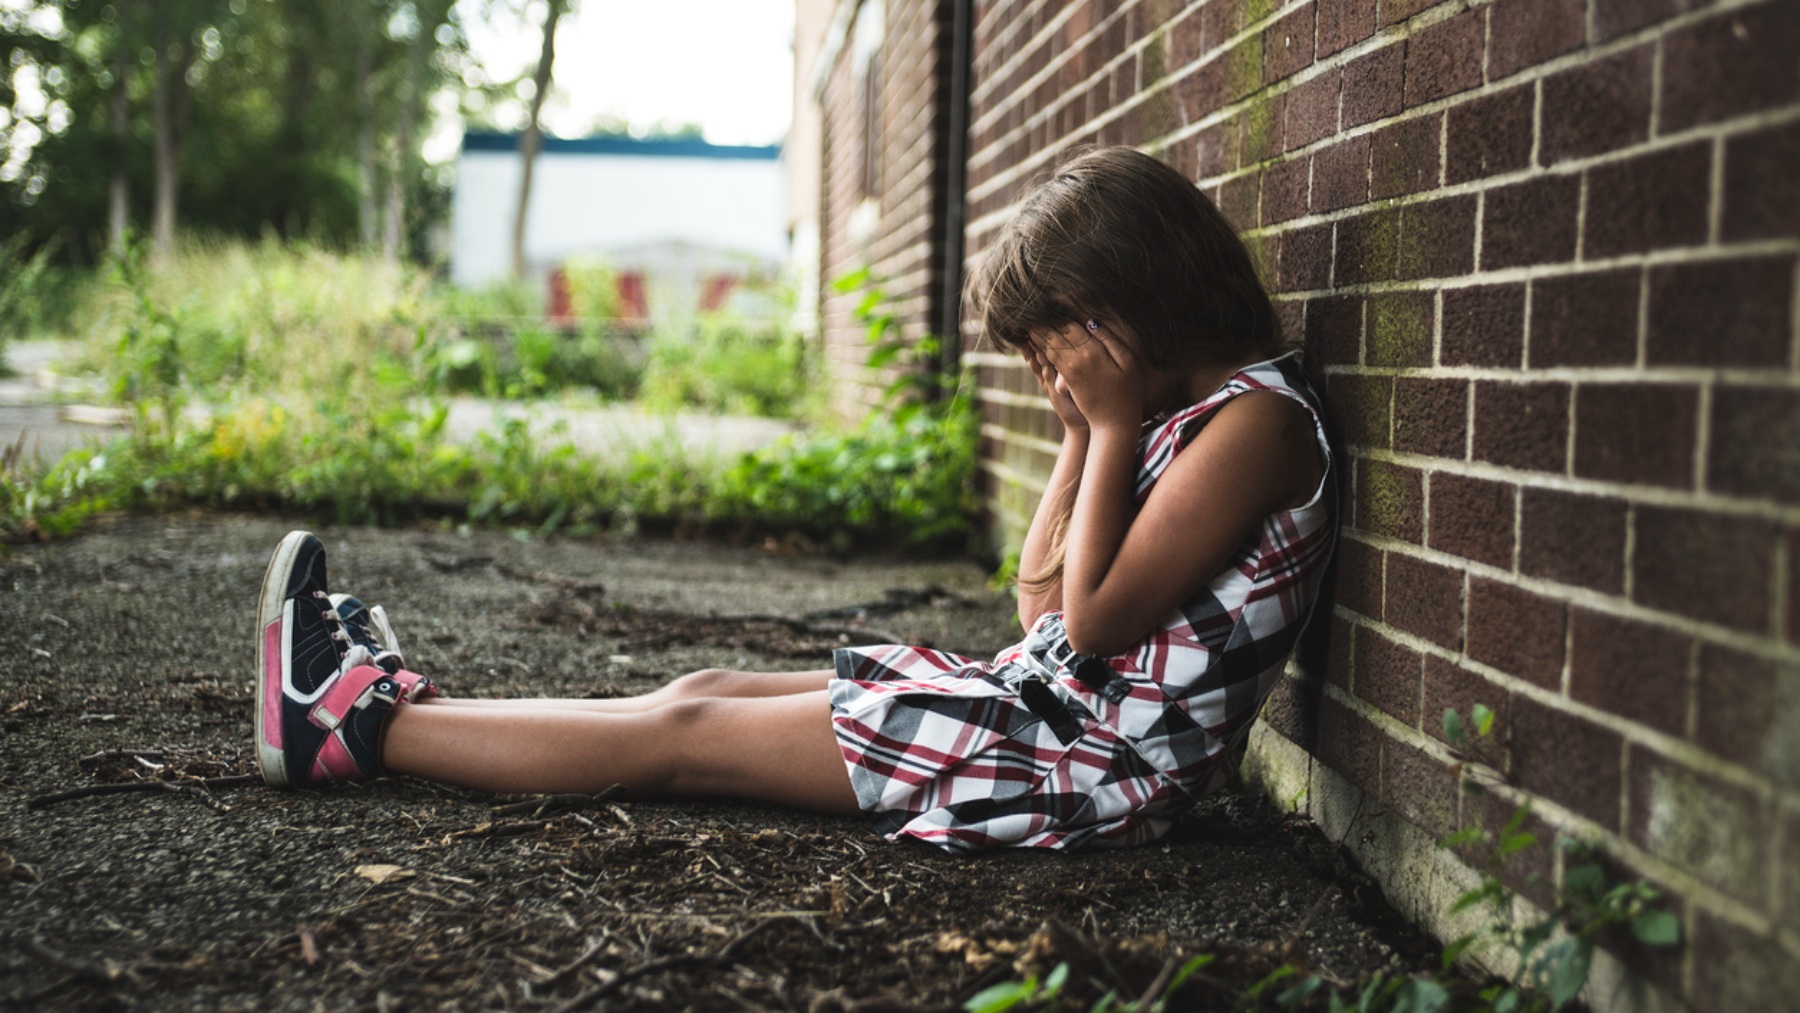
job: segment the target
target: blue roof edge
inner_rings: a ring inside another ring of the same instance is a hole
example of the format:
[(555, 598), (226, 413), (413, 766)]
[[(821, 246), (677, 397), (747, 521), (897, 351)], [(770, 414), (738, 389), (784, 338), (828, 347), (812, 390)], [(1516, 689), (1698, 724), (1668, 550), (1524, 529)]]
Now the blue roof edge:
[[(633, 156), (701, 158), (736, 160), (779, 160), (781, 146), (716, 145), (700, 139), (683, 138), (663, 139), (642, 139), (623, 137), (564, 138), (543, 136), (540, 151), (545, 153), (594, 154)], [(464, 131), (462, 147), (463, 152), (517, 152), (521, 134), (484, 131)]]

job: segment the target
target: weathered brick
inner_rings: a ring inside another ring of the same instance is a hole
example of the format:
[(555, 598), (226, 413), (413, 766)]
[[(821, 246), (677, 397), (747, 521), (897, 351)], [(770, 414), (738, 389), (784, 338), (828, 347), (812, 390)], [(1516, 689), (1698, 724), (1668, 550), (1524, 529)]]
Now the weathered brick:
[(1409, 822), (1435, 837), (1444, 837), (1456, 828), (1459, 808), (1459, 779), (1445, 763), (1418, 749), (1393, 741), (1384, 746), (1380, 801)]
[(1328, 696), (1320, 700), (1317, 759), (1364, 791), (1373, 794), (1379, 787), (1381, 748), (1386, 737), (1365, 719)]
[(1238, 114), (1233, 115), (1202, 130), (1195, 137), (1197, 175), (1202, 179), (1215, 177), (1234, 170), (1239, 167), (1239, 141)]
[(1257, 96), (1242, 108), (1237, 118), (1240, 126), (1239, 157), (1242, 165), (1249, 165), (1269, 160), (1279, 155), (1285, 149), (1284, 132), (1286, 94), (1271, 95), (1264, 93)]
[(1792, 332), (1791, 302), (1794, 268), (1793, 256), (1772, 256), (1654, 266), (1650, 269), (1646, 357), (1650, 365), (1742, 366), (1786, 366)]
[(1383, 0), (1380, 11), (1380, 22), (1384, 27), (1406, 19), (1435, 5), (1439, 0)]
[(1333, 615), (1330, 620), (1330, 630), (1324, 675), (1325, 681), (1347, 691), (1350, 686), (1350, 666), (1357, 624), (1353, 623), (1342, 616)]
[[(1426, 655), (1421, 723), (1424, 731), (1441, 741), (1448, 741), (1444, 733), (1443, 717), (1446, 710), (1455, 709), (1473, 737), (1472, 721), (1473, 709), (1477, 703), (1488, 708), (1494, 713), (1494, 734), (1503, 741), (1508, 722), (1510, 696), (1507, 691), (1481, 675), (1435, 655)], [(1471, 638), (1475, 619), (1473, 589), (1471, 595)], [(1497, 759), (1503, 771), (1505, 765), (1503, 751)]]
[(1381, 618), (1383, 609), (1382, 592), (1384, 577), (1385, 554), (1359, 539), (1345, 536), (1339, 542), (1335, 599), (1337, 604), (1348, 610), (1376, 620)]
[(1624, 586), (1627, 509), (1624, 502), (1615, 498), (1567, 493), (1559, 490), (1530, 487), (1523, 489), (1520, 507), (1520, 572), (1612, 594), (1622, 594)]
[(1712, 142), (1703, 141), (1589, 169), (1587, 224), (1583, 255), (1590, 257), (1605, 257), (1684, 245), (1698, 245), (1705, 242), (1712, 156)]
[(1562, 383), (1512, 383), (1480, 380), (1475, 386), (1473, 458), (1499, 465), (1560, 474), (1565, 470), (1570, 389)]
[(1343, 73), (1342, 122), (1346, 129), (1397, 114), (1402, 109), (1405, 49), (1404, 43), (1396, 43), (1360, 56), (1345, 67)]
[(1692, 638), (1678, 631), (1575, 606), (1570, 609), (1570, 693), (1573, 698), (1678, 738), (1685, 734), (1689, 696), (1689, 657)]
[(1693, 487), (1698, 436), (1699, 390), (1687, 384), (1625, 384), (1582, 384), (1576, 390), (1576, 430), (1574, 470), (1581, 477), (1682, 488)]
[(1353, 447), (1368, 448), (1384, 448), (1389, 446), (1393, 406), (1392, 377), (1341, 373), (1331, 377), (1326, 397), (1333, 417), (1340, 428), (1344, 440)]
[(1703, 511), (1643, 504), (1636, 507), (1636, 536), (1632, 562), (1633, 600), (1654, 608), (1750, 632), (1772, 631), (1773, 561), (1780, 533), (1775, 523), (1756, 518), (1724, 516)]
[(1283, 298), (1278, 296), (1272, 299), (1280, 335), (1284, 341), (1291, 340), (1296, 336), (1303, 335), (1305, 331), (1305, 299), (1293, 297)]
[(1380, 461), (1357, 461), (1356, 526), (1362, 531), (1418, 544), (1422, 531), (1423, 507), (1422, 473), (1415, 469)]
[(1375, 5), (1364, 0), (1317, 0), (1316, 9), (1317, 28), (1316, 55), (1320, 60), (1372, 35), (1375, 27)]
[(1339, 286), (1390, 280), (1397, 276), (1400, 241), (1400, 210), (1393, 208), (1386, 208), (1339, 220), (1334, 281)]
[(1435, 549), (1504, 569), (1512, 568), (1515, 521), (1515, 487), (1509, 484), (1437, 471), (1429, 476), (1428, 519), (1428, 545)]
[(1312, 210), (1319, 212), (1338, 210), (1368, 201), (1369, 185), (1368, 159), (1369, 155), (1368, 134), (1345, 139), (1319, 150), (1313, 156)]
[(1435, 303), (1432, 293), (1419, 291), (1389, 291), (1369, 296), (1369, 329), (1367, 347), (1367, 363), (1373, 366), (1424, 366), (1431, 365)]
[(1778, 941), (1765, 934), (1754, 932), (1713, 913), (1707, 906), (1695, 904), (1692, 939), (1687, 940), (1694, 974), (1690, 995), (1704, 998), (1705, 1009), (1723, 1011), (1777, 1010), (1791, 1008), (1793, 996), (1800, 995), (1800, 964)]
[(1782, 724), (1782, 719), (1800, 700), (1800, 664), (1775, 660), (1708, 643), (1701, 647), (1696, 699), (1695, 744), (1716, 756), (1771, 777), (1777, 785), (1790, 791), (1800, 786), (1800, 743)]
[[(1541, 846), (1521, 848), (1499, 859), (1499, 876), (1505, 884), (1542, 909), (1549, 910), (1555, 906), (1556, 895), (1553, 862), (1554, 848), (1547, 845), (1556, 839), (1558, 830), (1535, 813), (1528, 813), (1519, 825), (1520, 831), (1532, 834)], [(1492, 833), (1507, 825), (1518, 812), (1515, 804), (1494, 792), (1464, 795), (1464, 825), (1478, 827)], [(1467, 845), (1457, 851), (1476, 868), (1485, 868), (1494, 857), (1492, 848)]]
[(1286, 78), (1313, 63), (1315, 27), (1314, 8), (1310, 5), (1302, 5), (1290, 11), (1264, 30), (1262, 38), (1264, 61), (1264, 83), (1269, 84)]
[(1488, 191), (1484, 196), (1481, 265), (1484, 270), (1564, 262), (1572, 259), (1575, 254), (1580, 181), (1575, 175), (1544, 177)]
[(1371, 198), (1382, 199), (1409, 194), (1436, 187), (1439, 175), (1439, 154), (1442, 117), (1436, 114), (1410, 119), (1376, 131), (1370, 142), (1371, 166)]
[(1777, 891), (1777, 900), (1781, 916), (1781, 924), (1791, 931), (1800, 928), (1800, 806), (1789, 803), (1778, 803), (1778, 812), (1782, 827), (1781, 831), (1782, 849), (1780, 860), (1781, 871)]
[(1416, 727), (1419, 719), (1422, 667), (1421, 654), (1370, 629), (1363, 629), (1356, 638), (1353, 667), (1353, 688), (1356, 695), (1404, 723)]
[(1468, 384), (1465, 380), (1405, 377), (1395, 379), (1394, 406), (1394, 449), (1404, 452), (1461, 460), (1465, 457), (1468, 405)]
[(1687, 767), (1651, 750), (1633, 745), (1629, 761), (1632, 774), (1628, 839), (1656, 856), (1759, 908), (1767, 904), (1767, 817), (1762, 800), (1753, 791)]
[(1334, 68), (1294, 88), (1286, 97), (1284, 143), (1286, 151), (1303, 147), (1330, 135), (1337, 130), (1341, 72)]
[(1722, 235), (1727, 241), (1785, 237), (1800, 234), (1800, 186), (1794, 186), (1795, 165), (1800, 165), (1800, 122), (1731, 137), (1725, 142)]
[(1279, 679), (1266, 698), (1259, 712), (1259, 719), (1270, 728), (1288, 740), (1310, 751), (1316, 747), (1318, 702), (1321, 686), (1318, 681), (1304, 678), (1288, 673)]
[[(1278, 288), (1283, 291), (1321, 289), (1329, 287), (1333, 253), (1333, 225), (1328, 222), (1290, 231), (1280, 236), (1280, 266)], [(1265, 215), (1269, 203), (1268, 189), (1272, 175), (1265, 178)]]
[[(1329, 365), (1351, 365), (1361, 362), (1363, 299), (1359, 295), (1327, 296), (1308, 300), (1305, 340), (1307, 347), (1314, 350), (1322, 363)], [(1382, 445), (1386, 442), (1387, 427), (1383, 425), (1380, 429)]]
[[(1713, 392), (1706, 478), (1708, 489), (1745, 497), (1772, 498), (1789, 504), (1800, 503), (1800, 391), (1787, 387), (1757, 387), (1720, 384)], [(1800, 573), (1800, 558), (1790, 562), (1790, 568)]]
[(1444, 366), (1466, 365), (1516, 368), (1520, 365), (1524, 324), (1525, 284), (1514, 283), (1447, 289), (1443, 292), (1443, 314), (1440, 360)]
[(1462, 195), (1407, 205), (1401, 211), (1401, 246), (1397, 262), (1397, 274), (1404, 279), (1435, 278), (1463, 275), (1474, 269), (1474, 240), (1477, 199), (1474, 195)]
[(1532, 283), (1532, 308), (1527, 360), (1530, 369), (1569, 366), (1625, 366), (1637, 362), (1639, 305), (1643, 271), (1633, 268), (1536, 279)]
[(1650, 24), (1693, 9), (1705, 0), (1593, 0), (1594, 41), (1606, 41)]
[(1303, 156), (1271, 164), (1261, 175), (1263, 186), (1263, 220), (1266, 225), (1290, 220), (1304, 215), (1307, 209), (1310, 167), (1309, 160)]
[(1262, 174), (1256, 169), (1222, 181), (1219, 188), (1218, 208), (1239, 232), (1254, 227), (1258, 224), (1258, 206)]
[(1472, 576), (1469, 587), (1467, 657), (1550, 690), (1559, 690), (1564, 661), (1564, 635), (1567, 613), (1567, 605), (1501, 581)]
[(1543, 129), (1540, 158), (1544, 164), (1621, 149), (1649, 137), (1651, 105), (1653, 46), (1646, 45), (1571, 68), (1543, 79)]
[(1800, 75), (1794, 74), (1794, 54), (1800, 50), (1800, 5), (1780, 0), (1724, 12), (1664, 36), (1659, 130), (1668, 133), (1746, 113), (1774, 108), (1800, 100)]
[(1385, 621), (1396, 628), (1431, 641), (1451, 651), (1461, 651), (1463, 646), (1463, 572), (1398, 553), (1390, 553), (1387, 562), (1385, 592)]
[(1481, 96), (1453, 106), (1447, 111), (1445, 169), (1446, 182), (1456, 183), (1522, 169), (1530, 164), (1533, 136), (1534, 86), (1527, 84), (1489, 95)]
[(1404, 106), (1409, 108), (1479, 86), (1482, 82), (1482, 57), (1485, 29), (1485, 11), (1477, 8), (1420, 30), (1407, 39), (1404, 93)]
[(1585, 33), (1585, 0), (1498, 0), (1491, 8), (1489, 31), (1487, 72), (1490, 80), (1498, 80), (1576, 49), (1583, 44)]
[(1556, 802), (1616, 833), (1620, 824), (1622, 738), (1614, 732), (1575, 715), (1520, 694), (1514, 694), (1511, 710), (1511, 759), (1518, 786), (1525, 790)]

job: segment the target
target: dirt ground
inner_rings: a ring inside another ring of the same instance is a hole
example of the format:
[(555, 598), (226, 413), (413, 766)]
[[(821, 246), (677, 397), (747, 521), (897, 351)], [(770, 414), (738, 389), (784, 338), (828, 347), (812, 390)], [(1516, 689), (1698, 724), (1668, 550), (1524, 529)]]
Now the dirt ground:
[[(886, 843), (858, 821), (734, 803), (502, 798), (397, 778), (319, 791), (274, 791), (249, 782), (253, 601), (269, 550), (292, 524), (280, 519), (198, 516), (113, 521), (63, 544), (14, 547), (0, 559), (0, 1008), (30, 1009), (889, 1009), (954, 1007), (985, 986), (1069, 962), (1077, 996), (1154, 994), (1176, 963), (1207, 950), (1219, 954), (1178, 996), (1177, 1008), (1227, 1008), (1244, 987), (1290, 960), (1340, 981), (1435, 966), (1433, 943), (1391, 918), (1376, 889), (1304, 818), (1283, 814), (1249, 791), (1218, 794), (1182, 820), (1166, 842), (1123, 852), (951, 856), (920, 845)], [(834, 644), (898, 639), (987, 656), (1012, 639), (1011, 603), (969, 562), (823, 558), (698, 542), (519, 540), (501, 533), (316, 528), (327, 543), (333, 587), (386, 606), (413, 668), (432, 674), (454, 695), (606, 695), (644, 691), (695, 667), (823, 668)], [(58, 797), (71, 789), (155, 783), (156, 789)]]

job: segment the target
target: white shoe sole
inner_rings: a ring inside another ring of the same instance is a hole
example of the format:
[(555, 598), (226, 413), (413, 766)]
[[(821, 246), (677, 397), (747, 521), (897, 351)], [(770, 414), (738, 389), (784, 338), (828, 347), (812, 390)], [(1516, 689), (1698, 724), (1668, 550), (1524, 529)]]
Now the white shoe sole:
[[(286, 769), (284, 749), (269, 745), (265, 725), (265, 707), (269, 685), (267, 662), (267, 631), (270, 624), (284, 619), (285, 587), (299, 549), (310, 533), (297, 529), (285, 536), (271, 557), (261, 586), (256, 632), (256, 654), (254, 732), (259, 767), (266, 783), (277, 788), (294, 784)], [(290, 631), (283, 626), (283, 650)]]

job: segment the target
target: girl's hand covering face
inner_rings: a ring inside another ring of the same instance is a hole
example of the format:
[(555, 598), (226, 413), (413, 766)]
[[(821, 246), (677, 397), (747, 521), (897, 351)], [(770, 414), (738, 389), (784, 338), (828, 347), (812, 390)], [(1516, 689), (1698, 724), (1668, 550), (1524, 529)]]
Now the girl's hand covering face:
[(1098, 428), (1117, 425), (1135, 429), (1143, 423), (1146, 371), (1142, 361), (1125, 339), (1104, 325), (1090, 320), (1087, 325), (1070, 324), (1053, 331), (1035, 332), (1032, 337), (1031, 350), (1048, 367), (1088, 425)]
[(1066, 430), (1086, 431), (1088, 424), (1071, 394), (1067, 383), (1043, 356), (1036, 336), (1025, 349), (1023, 355), (1034, 376)]

